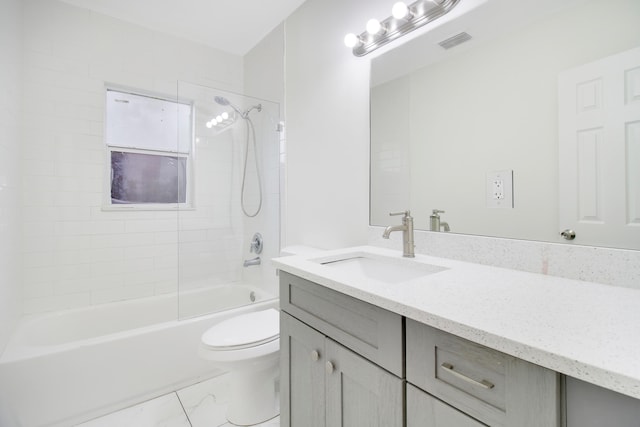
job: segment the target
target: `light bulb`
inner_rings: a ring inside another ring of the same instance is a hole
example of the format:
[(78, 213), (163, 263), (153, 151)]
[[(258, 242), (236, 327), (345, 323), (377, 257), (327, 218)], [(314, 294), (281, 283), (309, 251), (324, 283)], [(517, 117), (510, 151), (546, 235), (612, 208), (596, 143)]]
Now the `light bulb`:
[(410, 11), (407, 5), (403, 2), (398, 2), (393, 5), (392, 10), (392, 16), (396, 19), (403, 19), (407, 18), (411, 16)]
[(366, 30), (369, 34), (373, 35), (377, 34), (382, 31), (382, 26), (380, 22), (376, 19), (371, 19), (367, 22), (366, 26)]
[(218, 115), (215, 120), (216, 120), (217, 123), (221, 123), (223, 120), (222, 116), (220, 115)]
[(344, 38), (344, 43), (346, 47), (352, 48), (359, 44), (361, 42), (360, 37), (353, 33), (348, 33)]
[(213, 125), (211, 121), (207, 121), (209, 122), (206, 122), (206, 127), (210, 129), (210, 127), (211, 129)]
[(229, 119), (229, 113), (225, 111), (221, 115), (222, 119), (225, 120)]

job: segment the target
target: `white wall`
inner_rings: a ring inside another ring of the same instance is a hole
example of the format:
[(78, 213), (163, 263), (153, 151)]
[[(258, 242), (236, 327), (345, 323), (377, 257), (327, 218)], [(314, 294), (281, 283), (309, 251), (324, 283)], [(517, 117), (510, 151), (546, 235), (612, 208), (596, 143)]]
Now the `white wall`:
[(305, 244), (322, 248), (331, 248), (365, 243), (367, 237), (368, 211), (369, 135), (369, 59), (355, 57), (343, 43), (344, 34), (363, 31), (366, 21), (383, 5), (385, 12), (377, 18), (389, 16), (392, 2), (355, 0), (346, 2), (339, 0), (308, 0), (286, 20), (286, 58), (285, 62), (287, 139), (286, 224), (285, 244)]
[(22, 298), (20, 284), (20, 267), (19, 249), (20, 245), (19, 226), (20, 179), (18, 166), (20, 162), (20, 117), (22, 81), (21, 48), (22, 14), (20, 0), (7, 0), (0, 3), (0, 57), (2, 61), (0, 68), (0, 138), (0, 354), (2, 353), (10, 333), (21, 313)]
[[(176, 96), (178, 80), (239, 92), (242, 88), (242, 58), (156, 32), (56, 1), (44, 0), (25, 0), (24, 56), (25, 60), (23, 185), (24, 311), (30, 313), (152, 295), (176, 289), (178, 277), (178, 217), (176, 212), (105, 212), (101, 211), (105, 161), (103, 137), (104, 89), (105, 82)], [(210, 239), (218, 239), (222, 230), (206, 220), (204, 209), (190, 212), (180, 212), (180, 259), (186, 261), (199, 257), (201, 263), (216, 263), (211, 269), (233, 274), (225, 268), (229, 261), (223, 257), (201, 258), (212, 253), (210, 245), (197, 239), (204, 234)]]
[[(241, 243), (242, 247), (243, 259), (255, 258), (256, 254), (249, 252), (249, 245), (254, 233), (259, 232), (264, 237), (264, 250), (260, 255), (262, 262), (259, 268), (254, 266), (243, 268), (243, 280), (261, 286), (273, 295), (278, 294), (278, 285), (274, 267), (270, 260), (279, 255), (280, 245), (281, 175), (284, 171), (280, 161), (284, 161), (284, 134), (276, 131), (277, 122), (283, 120), (284, 104), (284, 24), (281, 24), (272, 31), (244, 57), (244, 94), (278, 103), (269, 110), (264, 109), (262, 113), (252, 113), (252, 118), (263, 124), (262, 138), (258, 135), (258, 150), (261, 155), (263, 184), (263, 206), (260, 213), (254, 218), (244, 218), (244, 236)], [(264, 117), (267, 113), (271, 117)]]

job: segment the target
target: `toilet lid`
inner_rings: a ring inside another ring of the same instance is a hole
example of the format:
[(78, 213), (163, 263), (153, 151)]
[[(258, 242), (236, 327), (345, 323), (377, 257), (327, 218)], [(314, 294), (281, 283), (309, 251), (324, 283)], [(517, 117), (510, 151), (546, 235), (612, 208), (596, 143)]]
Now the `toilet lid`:
[(266, 310), (239, 315), (223, 321), (213, 326), (204, 333), (202, 337), (202, 342), (206, 347), (216, 350), (233, 350), (256, 346), (262, 344), (272, 341), (278, 338), (279, 334), (279, 312), (275, 309), (271, 308)]

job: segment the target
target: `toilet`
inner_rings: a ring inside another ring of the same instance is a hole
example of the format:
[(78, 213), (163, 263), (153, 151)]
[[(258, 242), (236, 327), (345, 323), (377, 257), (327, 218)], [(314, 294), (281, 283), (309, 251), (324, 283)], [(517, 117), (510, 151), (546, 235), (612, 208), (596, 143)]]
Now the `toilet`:
[(241, 426), (247, 426), (261, 423), (279, 415), (279, 393), (277, 389), (279, 373), (279, 311), (271, 307), (270, 309), (242, 314), (223, 321), (213, 326), (202, 335), (199, 351), (200, 356), (215, 363), (217, 367), (230, 373), (230, 401), (227, 411), (227, 418), (230, 423)]

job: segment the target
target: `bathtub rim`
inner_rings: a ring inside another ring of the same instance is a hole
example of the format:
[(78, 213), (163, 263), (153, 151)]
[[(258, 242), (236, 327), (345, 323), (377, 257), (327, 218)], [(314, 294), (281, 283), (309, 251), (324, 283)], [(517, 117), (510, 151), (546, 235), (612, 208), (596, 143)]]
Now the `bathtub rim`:
[[(80, 346), (87, 346), (115, 340), (125, 337), (147, 333), (168, 328), (177, 323), (187, 324), (209, 319), (221, 314), (242, 311), (243, 308), (259, 306), (277, 301), (278, 297), (265, 292), (262, 288), (249, 284), (227, 284), (225, 285), (218, 285), (208, 288), (195, 288), (184, 292), (193, 294), (221, 287), (238, 286), (254, 291), (265, 297), (250, 303), (226, 309), (204, 314), (197, 314), (181, 317), (179, 313), (179, 294), (173, 293), (156, 295), (148, 297), (125, 300), (48, 312), (25, 315), (18, 322), (0, 356), (0, 365), (6, 364), (20, 360), (37, 358), (51, 354), (72, 351)], [(135, 305), (154, 299), (170, 299), (176, 298), (175, 317), (165, 321), (86, 338), (57, 344), (41, 345), (29, 343), (28, 338), (23, 335), (24, 331), (32, 324), (56, 317), (99, 309), (110, 308), (122, 305)]]

